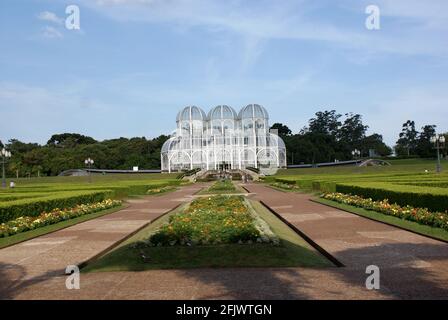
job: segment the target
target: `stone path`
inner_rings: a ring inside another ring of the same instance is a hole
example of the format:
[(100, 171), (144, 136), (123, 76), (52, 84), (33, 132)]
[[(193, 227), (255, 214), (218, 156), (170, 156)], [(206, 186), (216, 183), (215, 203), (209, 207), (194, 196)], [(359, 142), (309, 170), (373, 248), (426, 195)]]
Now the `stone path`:
[[(110, 225), (106, 227), (100, 222), (94, 230), (83, 228), (82, 224), (77, 225), (80, 247), (75, 250), (62, 242), (75, 235), (61, 233), (59, 240), (52, 237), (71, 228), (18, 245), (0, 251), (0, 297), (4, 299), (370, 299), (374, 298), (383, 299), (448, 299), (448, 245), (440, 242), (309, 201), (309, 195), (282, 192), (259, 184), (250, 184), (246, 186), (254, 199), (260, 199), (310, 237), (344, 264), (344, 268), (248, 268), (173, 270), (155, 270), (140, 272), (118, 272), (81, 274), (81, 290), (66, 290), (65, 285), (66, 277), (60, 274), (61, 266), (75, 261), (75, 252), (81, 252), (92, 246), (91, 254), (100, 249), (90, 232), (99, 235), (98, 241), (115, 241), (116, 232), (122, 237), (131, 230), (137, 228), (137, 223), (127, 231)], [(126, 213), (122, 211), (92, 221), (100, 221), (104, 218), (116, 218), (127, 219), (132, 214), (142, 225), (167, 209), (183, 201), (189, 200), (192, 193), (200, 187), (196, 185), (163, 196), (145, 199), (145, 203), (133, 203)], [(365, 267), (370, 264), (379, 265), (381, 272), (381, 290), (367, 290), (365, 286)], [(63, 253), (69, 256), (59, 264), (55, 263)], [(6, 278), (10, 289), (2, 289)], [(27, 260), (35, 261), (36, 266)], [(29, 256), (23, 254), (26, 249)], [(51, 244), (46, 241), (57, 241)], [(28, 244), (37, 241), (35, 245)]]
[(127, 200), (130, 206), (117, 212), (94, 219), (45, 235), (0, 250), (0, 298), (19, 287), (25, 286), (30, 282), (38, 282), (53, 277), (64, 274), (67, 265), (78, 265), (95, 256), (166, 212), (170, 211), (181, 203), (191, 201), (193, 194), (203, 188), (204, 184), (194, 184), (164, 195), (136, 198)]
[(448, 298), (448, 244), (422, 236), (394, 227), (367, 219), (350, 213), (310, 201), (311, 196), (307, 194), (283, 192), (271, 188), (261, 184), (250, 184), (245, 187), (252, 193), (256, 193), (254, 198), (262, 201), (286, 220), (304, 233), (320, 246), (345, 265), (344, 270), (349, 270), (346, 281), (351, 282), (357, 278), (365, 278), (366, 266), (373, 265), (379, 266), (381, 273), (381, 284), (384, 291), (389, 291), (389, 295), (405, 298), (421, 297)]

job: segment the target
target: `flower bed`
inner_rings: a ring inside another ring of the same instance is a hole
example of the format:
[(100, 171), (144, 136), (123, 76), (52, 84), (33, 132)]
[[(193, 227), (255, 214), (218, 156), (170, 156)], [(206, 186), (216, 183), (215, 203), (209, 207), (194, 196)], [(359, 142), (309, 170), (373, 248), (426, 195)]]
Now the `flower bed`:
[(264, 235), (257, 226), (257, 222), (243, 197), (237, 196), (215, 196), (196, 199), (185, 209), (181, 213), (171, 216), (168, 224), (164, 225), (154, 234), (149, 238), (147, 244), (160, 246), (165, 245), (199, 245), (229, 243), (271, 242), (271, 238)]
[(208, 191), (212, 192), (215, 191), (221, 191), (219, 192), (226, 191), (235, 191), (236, 189), (233, 183), (229, 180), (223, 180), (215, 183), (209, 188), (208, 187)]
[(295, 184), (293, 184), (281, 182), (274, 182), (270, 184), (270, 185), (277, 188), (288, 190), (296, 190), (301, 189)]
[(100, 202), (89, 204), (82, 204), (72, 208), (62, 210), (57, 208), (49, 212), (42, 212), (38, 217), (25, 216), (0, 224), (0, 237), (5, 237), (26, 231), (57, 223), (64, 220), (67, 220), (115, 207), (121, 205), (121, 201), (115, 200), (107, 199)]
[(321, 195), (322, 198), (334, 201), (341, 203), (379, 212), (384, 214), (398, 217), (406, 220), (413, 221), (418, 223), (448, 230), (448, 212), (432, 212), (425, 208), (416, 208), (409, 206), (403, 207), (397, 204), (390, 204), (387, 199), (380, 201), (375, 201), (370, 198), (364, 198), (359, 196), (339, 193), (326, 193)]
[(150, 189), (145, 193), (149, 195), (160, 194), (166, 192), (172, 191), (176, 189), (176, 187), (174, 186), (163, 186), (165, 187), (153, 188)]

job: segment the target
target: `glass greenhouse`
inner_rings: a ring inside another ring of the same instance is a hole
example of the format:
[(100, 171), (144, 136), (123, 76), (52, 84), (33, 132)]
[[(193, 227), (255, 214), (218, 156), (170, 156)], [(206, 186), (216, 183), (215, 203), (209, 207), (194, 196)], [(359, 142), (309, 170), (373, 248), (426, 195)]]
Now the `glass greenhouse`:
[(286, 166), (286, 151), (285, 144), (279, 136), (269, 130), (269, 117), (265, 108), (257, 104), (250, 104), (245, 107), (237, 114), (234, 109), (226, 105), (215, 106), (207, 115), (203, 110), (195, 106), (187, 106), (179, 112), (176, 119), (177, 127), (174, 133), (164, 144), (161, 151), (161, 165), (162, 171), (174, 171), (198, 168), (210, 170), (223, 169), (242, 169), (248, 167), (260, 168), (265, 167), (273, 167), (277, 168)]

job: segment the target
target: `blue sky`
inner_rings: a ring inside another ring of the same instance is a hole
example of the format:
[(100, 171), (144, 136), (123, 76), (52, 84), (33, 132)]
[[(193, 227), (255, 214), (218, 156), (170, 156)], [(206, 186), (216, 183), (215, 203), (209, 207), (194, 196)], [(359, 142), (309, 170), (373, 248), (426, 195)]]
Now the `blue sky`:
[[(362, 114), (370, 132), (381, 133), (390, 146), (396, 141), (402, 123), (409, 119), (415, 120), (418, 128), (426, 124), (436, 124), (439, 131), (448, 131), (448, 4), (445, 0), (348, 0), (344, 1), (318, 0), (240, 0), (77, 0), (1, 0), (0, 5), (0, 140), (15, 138), (25, 141), (45, 143), (53, 133), (78, 132), (99, 139), (139, 136), (153, 137), (174, 130), (177, 111), (187, 105), (197, 105), (207, 111), (217, 104), (229, 104), (237, 110), (248, 103), (263, 104), (270, 113), (271, 123), (282, 122), (297, 132), (316, 111), (334, 108), (341, 113), (354, 112)], [(365, 29), (365, 7), (370, 4), (378, 5), (381, 15), (381, 30)], [(65, 7), (71, 4), (79, 5), (81, 30), (66, 30), (65, 25)]]

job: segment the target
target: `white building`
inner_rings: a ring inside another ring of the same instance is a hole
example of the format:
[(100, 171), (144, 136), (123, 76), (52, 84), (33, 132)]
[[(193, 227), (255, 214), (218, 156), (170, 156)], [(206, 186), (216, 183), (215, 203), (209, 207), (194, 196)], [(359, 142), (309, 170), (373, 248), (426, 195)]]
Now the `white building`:
[(248, 167), (262, 168), (267, 167), (286, 167), (286, 149), (284, 143), (280, 137), (274, 133), (269, 131), (269, 117), (265, 108), (257, 104), (250, 104), (243, 108), (238, 114), (230, 106), (222, 105), (215, 107), (206, 115), (203, 110), (195, 106), (186, 107), (178, 113), (176, 120), (177, 126), (175, 133), (164, 143), (161, 152), (161, 169), (168, 172), (198, 168), (210, 170), (223, 168), (232, 169), (242, 169)]

